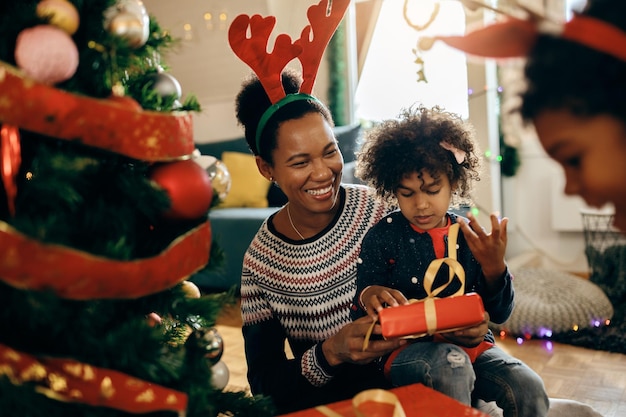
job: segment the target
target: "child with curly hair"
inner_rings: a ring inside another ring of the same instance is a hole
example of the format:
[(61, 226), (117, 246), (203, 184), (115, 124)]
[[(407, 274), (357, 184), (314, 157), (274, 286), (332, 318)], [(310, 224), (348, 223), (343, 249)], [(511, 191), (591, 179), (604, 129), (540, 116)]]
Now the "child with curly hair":
[(500, 59), (526, 57), (524, 72), (525, 87), (522, 92), (520, 113), (525, 122), (533, 125), (542, 146), (550, 157), (563, 167), (565, 176), (565, 194), (581, 196), (589, 206), (598, 207), (610, 204), (615, 208), (614, 226), (626, 233), (626, 142), (626, 6), (624, 0), (588, 0), (583, 10), (564, 23), (530, 14), (526, 19), (503, 19), (462, 36), (436, 36), (435, 38), (472, 55)]
[[(511, 274), (504, 260), (507, 238), (507, 220), (491, 214), (491, 233), (486, 232), (470, 212), (466, 220), (449, 211), (450, 206), (469, 201), (474, 182), (479, 180), (480, 158), (472, 127), (456, 115), (439, 108), (428, 109), (420, 106), (403, 111), (399, 119), (387, 120), (371, 130), (358, 156), (357, 175), (374, 189), (379, 198), (399, 208), (386, 216), (370, 229), (363, 240), (357, 267), (357, 290), (352, 307), (353, 319), (369, 314), (374, 320), (385, 306), (392, 307), (408, 303), (408, 299), (424, 299), (429, 295), (423, 278), (432, 260), (447, 257), (448, 234), (452, 225), (458, 223), (462, 232), (458, 234), (456, 258), (465, 271), (465, 282), (455, 282), (445, 287), (450, 279), (445, 265), (437, 272), (432, 288), (445, 286), (439, 297), (451, 296), (464, 284), (464, 293), (475, 292), (481, 296), (487, 313), (485, 318), (501, 324), (508, 318), (513, 308), (514, 293)], [(549, 404), (542, 379), (526, 365), (495, 346), (492, 331), (478, 338), (466, 328), (452, 332), (419, 338), (380, 359), (381, 369), (395, 387), (420, 382), (468, 405), (474, 400), (495, 401), (504, 412), (504, 416), (546, 416)]]

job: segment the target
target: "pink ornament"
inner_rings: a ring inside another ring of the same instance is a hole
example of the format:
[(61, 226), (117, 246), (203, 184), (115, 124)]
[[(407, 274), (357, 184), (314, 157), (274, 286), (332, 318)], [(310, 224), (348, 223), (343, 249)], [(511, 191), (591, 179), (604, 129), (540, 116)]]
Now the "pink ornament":
[(162, 319), (157, 313), (153, 312), (146, 316), (147, 321), (149, 326), (152, 327), (162, 324)]
[(39, 82), (51, 85), (59, 83), (70, 78), (75, 74), (79, 61), (78, 50), (71, 37), (63, 30), (50, 25), (39, 25), (34, 27), (22, 30), (17, 38), (15, 52), (15, 59), (18, 66), (30, 77)]
[(213, 192), (210, 179), (206, 171), (199, 166), (194, 160), (185, 160), (159, 165), (151, 172), (151, 179), (167, 192), (171, 202), (170, 208), (165, 214), (165, 218), (176, 219), (196, 219), (207, 214), (212, 202)]

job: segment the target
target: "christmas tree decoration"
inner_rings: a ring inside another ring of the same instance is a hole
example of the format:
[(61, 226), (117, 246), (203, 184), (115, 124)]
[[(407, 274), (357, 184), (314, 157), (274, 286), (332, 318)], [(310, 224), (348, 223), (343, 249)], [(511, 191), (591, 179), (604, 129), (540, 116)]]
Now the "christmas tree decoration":
[(187, 298), (200, 298), (201, 294), (200, 290), (196, 284), (190, 281), (186, 281), (181, 282), (182, 289), (185, 294)]
[(146, 85), (149, 90), (153, 91), (161, 97), (173, 96), (177, 100), (181, 98), (182, 94), (182, 89), (180, 84), (176, 78), (169, 74), (161, 71), (153, 73), (149, 76)]
[[(228, 367), (220, 361), (225, 344), (214, 327), (223, 305), (234, 302), (232, 293), (202, 295), (192, 280), (195, 273), (213, 263), (211, 226), (208, 216), (214, 194), (208, 172), (197, 164), (191, 113), (200, 109), (196, 99), (175, 94), (184, 104), (167, 99), (154, 106), (155, 91), (142, 92), (144, 78), (161, 70), (160, 55), (173, 41), (137, 0), (24, 0), (0, 3), (0, 171), (3, 191), (0, 195), (0, 404), (1, 415), (39, 417), (74, 415), (85, 417), (168, 416), (202, 417), (219, 415), (272, 416), (274, 409), (269, 398), (224, 389), (228, 382)], [(205, 337), (192, 344), (197, 332)]]
[(203, 339), (206, 343), (205, 350), (205, 358), (214, 364), (220, 361), (224, 350), (224, 345), (223, 340), (221, 336), (218, 332), (216, 328), (212, 328), (203, 334)]
[(224, 200), (229, 193), (232, 182), (230, 173), (224, 163), (213, 156), (207, 155), (201, 155), (196, 158), (196, 162), (205, 169), (209, 177), (214, 192), (218, 197), (220, 201)]
[(66, 80), (74, 75), (78, 66), (78, 50), (70, 36), (63, 30), (50, 25), (40, 25), (23, 30), (18, 36), (15, 49), (15, 60), (20, 68), (33, 79), (45, 84), (56, 84)]
[(147, 41), (150, 35), (149, 27), (150, 25), (150, 20), (146, 10), (143, 4), (140, 0), (118, 0), (116, 4), (105, 11), (104, 16), (105, 17), (104, 24), (105, 29), (110, 33), (126, 40), (131, 48), (138, 48), (143, 46)]
[(66, 0), (43, 0), (38, 3), (36, 10), (37, 16), (41, 18), (48, 19), (48, 23), (61, 29), (70, 35), (74, 34), (78, 28), (80, 19), (77, 11), (73, 4)]
[(148, 314), (146, 318), (149, 325), (149, 326), (154, 327), (154, 326), (161, 325), (163, 322), (162, 318), (157, 314), (157, 313), (153, 312)]
[(186, 160), (176, 162), (163, 164), (154, 168), (151, 173), (151, 179), (166, 191), (171, 202), (169, 209), (164, 214), (165, 217), (173, 219), (188, 219), (193, 220), (207, 214), (212, 202), (213, 193), (209, 176), (194, 160)]
[(230, 372), (227, 366), (223, 361), (219, 361), (211, 368), (212, 374), (211, 381), (214, 388), (219, 390), (223, 389), (227, 386), (230, 376)]
[(21, 162), (21, 151), (19, 131), (15, 126), (5, 125), (0, 126), (0, 172), (6, 194), (9, 213), (15, 215), (15, 200), (17, 193), (17, 187), (16, 180)]

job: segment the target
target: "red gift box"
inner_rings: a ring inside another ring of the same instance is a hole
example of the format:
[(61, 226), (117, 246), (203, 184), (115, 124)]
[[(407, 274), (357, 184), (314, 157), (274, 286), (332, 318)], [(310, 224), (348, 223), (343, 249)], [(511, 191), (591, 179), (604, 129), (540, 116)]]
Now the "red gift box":
[[(382, 390), (369, 390), (358, 394), (355, 398), (287, 414), (281, 417), (392, 417), (403, 416), (410, 417), (414, 416), (425, 417), (489, 417), (488, 415), (478, 410), (465, 405), (439, 392), (420, 384), (413, 384), (382, 392), (395, 396), (396, 404), (386, 403), (387, 398), (379, 402), (376, 397)], [(369, 395), (373, 392), (372, 396), (368, 398), (362, 396)]]
[(481, 297), (475, 293), (468, 293), (462, 295), (444, 298), (429, 298), (404, 305), (386, 308), (379, 312), (379, 319), (382, 329), (382, 335), (387, 339), (401, 337), (418, 337), (426, 335), (451, 331), (479, 324), (484, 320), (484, 307)]

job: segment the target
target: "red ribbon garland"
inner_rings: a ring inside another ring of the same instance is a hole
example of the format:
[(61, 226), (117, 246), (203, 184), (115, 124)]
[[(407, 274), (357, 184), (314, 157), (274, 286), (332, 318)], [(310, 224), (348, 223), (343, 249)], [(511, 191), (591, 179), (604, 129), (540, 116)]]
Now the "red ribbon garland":
[(2, 179), (7, 197), (7, 203), (9, 212), (13, 217), (15, 214), (15, 200), (17, 193), (17, 188), (16, 179), (21, 163), (21, 144), (19, 131), (17, 127), (9, 125), (3, 125), (0, 129), (0, 149), (1, 161), (0, 166)]
[(132, 413), (144, 413), (160, 411), (173, 411), (182, 416), (187, 408), (187, 394), (129, 376), (120, 372), (66, 359), (43, 357), (38, 358), (12, 349), (0, 343), (0, 376), (4, 375), (15, 385), (34, 382), (37, 386), (36, 391), (52, 399), (67, 402), (81, 403), (96, 407), (101, 406)]
[(126, 261), (115, 260), (94, 255), (65, 246), (41, 242), (23, 234), (0, 220), (0, 246), (3, 250), (0, 254), (0, 281), (19, 289), (37, 290), (52, 290), (58, 297), (77, 300), (102, 299), (128, 299), (141, 297), (159, 292), (174, 286), (208, 263), (211, 244), (211, 232), (209, 220), (174, 240), (164, 251), (153, 257)]

